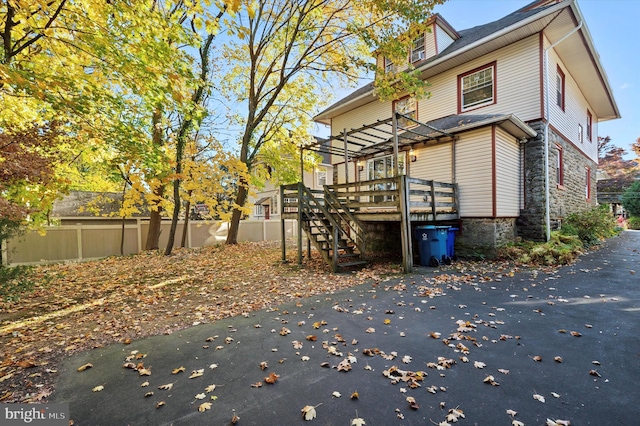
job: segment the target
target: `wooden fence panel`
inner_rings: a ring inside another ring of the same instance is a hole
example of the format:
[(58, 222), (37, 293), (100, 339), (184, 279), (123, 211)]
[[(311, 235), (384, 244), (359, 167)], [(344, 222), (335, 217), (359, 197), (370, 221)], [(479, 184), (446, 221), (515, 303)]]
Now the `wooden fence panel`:
[[(2, 253), (4, 265), (32, 264), (93, 259), (120, 254), (121, 225), (88, 225), (79, 224), (71, 225), (44, 227), (45, 235), (32, 231), (4, 242)], [(190, 221), (186, 247), (195, 248), (225, 243), (229, 223), (220, 221)], [(270, 220), (268, 221), (240, 221), (238, 241), (247, 241), (280, 240), (280, 220)], [(140, 220), (135, 224), (127, 224), (125, 227), (124, 254), (134, 254), (144, 249), (149, 222)], [(163, 250), (168, 240), (170, 223), (162, 223), (159, 246)], [(296, 236), (297, 226), (294, 220), (285, 220), (285, 234), (287, 238)], [(174, 248), (180, 247), (184, 225), (181, 220), (177, 230)]]

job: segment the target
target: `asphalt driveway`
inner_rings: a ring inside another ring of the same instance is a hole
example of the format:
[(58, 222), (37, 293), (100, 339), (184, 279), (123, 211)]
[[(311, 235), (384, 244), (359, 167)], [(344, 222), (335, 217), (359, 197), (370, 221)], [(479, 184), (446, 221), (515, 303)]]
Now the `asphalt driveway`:
[[(284, 425), (307, 424), (301, 410), (308, 405), (316, 411), (310, 424), (337, 425), (365, 424), (369, 426), (437, 424), (455, 416), (458, 425), (510, 425), (514, 419), (528, 425), (544, 425), (547, 419), (571, 421), (571, 425), (632, 425), (640, 419), (640, 340), (637, 333), (640, 320), (640, 231), (626, 231), (571, 266), (550, 274), (538, 270), (497, 277), (468, 276), (421, 267), (413, 275), (384, 282), (367, 284), (334, 294), (307, 299), (215, 323), (200, 325), (169, 335), (143, 339), (127, 345), (119, 344), (78, 354), (64, 362), (51, 402), (68, 402), (74, 425), (226, 425), (237, 415), (239, 425)], [(76, 371), (89, 362), (94, 367)]]

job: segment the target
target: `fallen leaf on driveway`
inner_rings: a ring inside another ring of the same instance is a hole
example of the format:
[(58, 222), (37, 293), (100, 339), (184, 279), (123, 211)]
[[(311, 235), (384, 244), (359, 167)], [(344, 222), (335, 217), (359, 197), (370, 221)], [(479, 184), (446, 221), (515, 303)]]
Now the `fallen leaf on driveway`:
[(543, 403), (545, 403), (545, 399), (544, 396), (538, 394), (534, 394), (533, 397), (535, 399)]
[(93, 367), (93, 364), (89, 363), (83, 365), (79, 367), (78, 367), (77, 371), (80, 372), (81, 372)]
[(301, 411), (302, 411), (303, 417), (305, 420), (309, 421), (315, 418), (316, 416), (316, 412), (315, 408), (318, 406), (312, 406), (308, 405), (304, 407), (303, 407)]
[(204, 412), (207, 410), (211, 409), (212, 405), (212, 403), (210, 402), (204, 402), (198, 406), (198, 411), (200, 412)]

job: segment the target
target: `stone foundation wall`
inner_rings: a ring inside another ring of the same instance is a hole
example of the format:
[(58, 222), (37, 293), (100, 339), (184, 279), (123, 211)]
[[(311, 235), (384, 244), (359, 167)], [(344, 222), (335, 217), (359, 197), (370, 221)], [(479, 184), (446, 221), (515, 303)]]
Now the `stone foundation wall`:
[[(591, 208), (596, 205), (596, 174), (597, 164), (589, 159), (580, 151), (550, 128), (549, 133), (549, 175), (550, 213), (551, 229), (559, 228), (562, 220), (569, 214)], [(524, 145), (525, 153), (524, 175), (525, 183), (525, 207), (521, 210), (521, 214), (517, 221), (517, 235), (525, 239), (540, 241), (546, 239), (545, 218), (545, 181), (544, 158), (544, 124), (540, 122), (528, 124), (539, 133), (537, 137), (531, 139)], [(563, 185), (558, 185), (557, 177), (558, 151), (557, 146), (561, 146), (563, 159)], [(590, 199), (586, 197), (586, 167), (590, 168), (591, 190)], [(583, 143), (593, 143), (587, 141)]]
[(467, 257), (486, 257), (491, 258), (495, 256), (497, 248), (506, 244), (514, 241), (516, 236), (516, 218), (464, 218), (462, 221), (462, 228), (460, 234), (456, 236), (455, 247), (455, 252), (458, 256)]
[(402, 243), (400, 222), (364, 222), (363, 224), (365, 235), (366, 247), (366, 251), (370, 253), (375, 253), (379, 254), (390, 253), (402, 255)]

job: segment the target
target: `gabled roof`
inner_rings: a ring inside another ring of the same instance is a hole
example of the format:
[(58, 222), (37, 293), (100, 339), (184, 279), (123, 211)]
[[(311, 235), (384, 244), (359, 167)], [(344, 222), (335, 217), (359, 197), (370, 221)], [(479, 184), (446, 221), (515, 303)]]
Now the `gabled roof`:
[[(422, 72), (423, 78), (428, 78), (537, 33), (544, 30), (552, 43), (559, 39), (584, 20), (575, 0), (551, 1), (542, 1), (538, 0), (494, 22), (459, 31), (460, 37), (439, 54), (416, 64), (416, 69)], [(586, 25), (582, 24), (579, 37), (572, 37), (555, 49), (562, 58), (571, 58), (565, 64), (580, 86), (590, 88), (584, 94), (600, 120), (619, 118), (620, 114), (603, 68)], [(375, 100), (373, 82), (353, 92), (320, 113), (315, 117), (316, 121), (328, 124), (331, 118), (362, 105)], [(599, 80), (599, 85), (592, 83)]]

